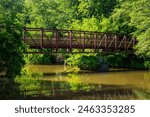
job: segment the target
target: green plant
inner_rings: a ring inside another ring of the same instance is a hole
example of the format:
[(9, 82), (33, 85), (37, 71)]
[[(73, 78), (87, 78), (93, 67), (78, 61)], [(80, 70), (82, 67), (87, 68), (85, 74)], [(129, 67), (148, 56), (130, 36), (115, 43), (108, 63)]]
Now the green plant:
[(77, 54), (79, 55), (71, 55), (66, 61), (66, 62), (68, 65), (77, 66), (81, 69), (85, 70), (89, 70), (102, 71), (108, 70), (107, 64), (105, 58), (103, 56), (89, 55), (91, 54), (87, 55)]
[(47, 54), (42, 54), (44, 55), (40, 54), (31, 54), (29, 55), (24, 55), (24, 60), (25, 58), (26, 63), (31, 64), (49, 64), (56, 63), (56, 56)]

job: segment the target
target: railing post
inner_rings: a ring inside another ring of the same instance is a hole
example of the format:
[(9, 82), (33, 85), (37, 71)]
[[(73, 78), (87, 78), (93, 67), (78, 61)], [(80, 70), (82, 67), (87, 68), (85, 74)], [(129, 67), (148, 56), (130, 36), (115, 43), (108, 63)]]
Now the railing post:
[(98, 34), (94, 33), (94, 48), (96, 51), (97, 41), (97, 35)]
[(72, 50), (72, 31), (69, 31), (69, 47), (71, 53)]
[(58, 47), (58, 31), (56, 29), (55, 34), (55, 47), (57, 53)]
[(41, 40), (40, 45), (42, 49), (43, 46), (43, 42), (44, 30), (45, 29), (41, 28)]
[[(26, 36), (26, 27), (23, 27), (23, 37), (22, 41), (23, 39), (23, 44), (25, 44)], [(26, 50), (25, 47), (23, 51), (24, 51), (25, 54)]]
[(23, 27), (23, 41), (25, 44), (26, 36), (26, 27)]
[(85, 45), (85, 32), (83, 32), (83, 38), (82, 47), (84, 53)]

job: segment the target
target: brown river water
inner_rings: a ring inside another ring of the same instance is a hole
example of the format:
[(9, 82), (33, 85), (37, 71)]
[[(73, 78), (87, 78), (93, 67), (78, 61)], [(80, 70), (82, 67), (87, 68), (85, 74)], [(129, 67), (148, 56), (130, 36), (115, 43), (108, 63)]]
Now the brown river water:
[[(60, 65), (29, 65), (30, 70), (33, 72), (40, 72), (47, 75), (45, 75), (38, 79), (41, 81), (42, 87), (44, 89), (46, 89), (44, 95), (46, 94), (47, 95), (39, 98), (42, 99), (128, 99), (150, 99), (150, 71), (132, 71), (120, 69), (114, 70), (110, 70), (109, 72), (105, 72), (101, 73), (89, 71), (83, 71), (79, 73), (70, 73), (66, 74), (62, 73), (71, 69), (73, 68), (71, 67)], [(31, 98), (30, 96), (29, 99)]]

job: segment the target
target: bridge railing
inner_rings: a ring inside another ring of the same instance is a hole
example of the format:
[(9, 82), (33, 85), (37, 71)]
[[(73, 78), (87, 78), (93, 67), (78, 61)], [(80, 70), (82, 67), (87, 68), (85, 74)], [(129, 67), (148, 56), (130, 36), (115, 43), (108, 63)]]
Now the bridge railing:
[(73, 49), (83, 49), (84, 52), (84, 49), (92, 49), (96, 50), (97, 49), (101, 49), (105, 51), (108, 50), (126, 50), (133, 49), (133, 48), (137, 42), (135, 38), (134, 37), (115, 35), (117, 34), (104, 33), (96, 32), (84, 31), (66, 30), (52, 30), (40, 28), (24, 28), (23, 30), (24, 34), (23, 39), (25, 44), (29, 45), (31, 49), (32, 48), (38, 49), (42, 48), (46, 48), (59, 49), (59, 48), (63, 49), (63, 48), (72, 50)]

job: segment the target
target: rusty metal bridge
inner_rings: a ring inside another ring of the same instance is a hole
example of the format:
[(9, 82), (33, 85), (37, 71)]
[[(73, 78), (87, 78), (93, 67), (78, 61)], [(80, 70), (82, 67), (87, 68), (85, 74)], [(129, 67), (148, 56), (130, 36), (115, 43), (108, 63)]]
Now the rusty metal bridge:
[(29, 46), (30, 49), (35, 49), (40, 50), (45, 49), (49, 49), (53, 52), (57, 53), (58, 52), (62, 52), (62, 50), (65, 50), (65, 52), (69, 52), (69, 53), (73, 52), (74, 49), (78, 49), (80, 51), (77, 51), (82, 53), (87, 52), (100, 52), (102, 51), (107, 52), (120, 51), (133, 50), (134, 45), (138, 42), (136, 40), (134, 37), (123, 35), (119, 35), (111, 33), (105, 33), (88, 31), (68, 30), (53, 30), (42, 28), (23, 28), (23, 34), (24, 32), (23, 39), (24, 43)]

